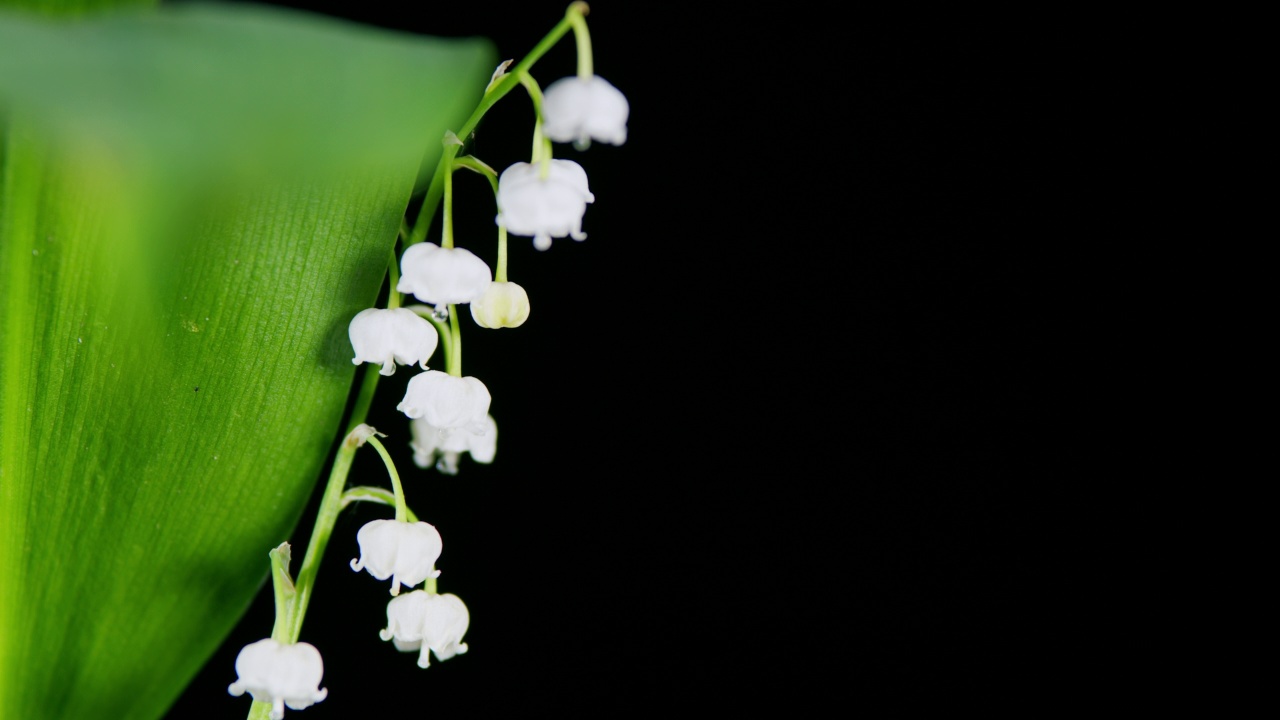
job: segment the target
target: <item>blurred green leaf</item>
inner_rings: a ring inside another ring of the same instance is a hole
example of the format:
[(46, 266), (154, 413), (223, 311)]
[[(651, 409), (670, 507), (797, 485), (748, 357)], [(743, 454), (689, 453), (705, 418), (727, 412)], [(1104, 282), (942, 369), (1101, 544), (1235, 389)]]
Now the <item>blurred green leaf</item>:
[(66, 24), (0, 9), (0, 519), (0, 718), (153, 718), (162, 715), (242, 614), (269, 571), (267, 552), (291, 534), (330, 449), (354, 373), (345, 329), (351, 316), (373, 302), (422, 158), (435, 161), (445, 129), (459, 126), (479, 98), (495, 60), (488, 43), (405, 36), (296, 13), (243, 6), (189, 6), (91, 17)]
[(156, 0), (0, 0), (0, 9), (10, 7), (37, 12), (48, 15), (65, 16), (73, 16), (113, 9), (121, 7), (133, 7), (152, 6), (156, 5)]

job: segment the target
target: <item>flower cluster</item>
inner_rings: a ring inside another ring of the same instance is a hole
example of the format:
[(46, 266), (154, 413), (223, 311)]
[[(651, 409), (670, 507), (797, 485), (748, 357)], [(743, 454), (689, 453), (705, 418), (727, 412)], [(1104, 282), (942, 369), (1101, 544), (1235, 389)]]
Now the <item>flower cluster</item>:
[[(570, 237), (581, 242), (587, 237), (581, 226), (586, 207), (596, 199), (590, 191), (585, 171), (577, 162), (546, 158), (540, 163), (517, 163), (507, 168), (499, 179), (497, 224), (514, 234), (533, 237), (534, 246), (540, 250), (549, 250), (553, 238)], [(619, 146), (625, 142), (629, 106), (625, 96), (611, 84), (599, 76), (561, 78), (548, 87), (542, 102), (543, 132), (548, 139), (558, 142), (572, 142), (581, 149), (586, 149), (591, 139)]]
[[(531, 237), (534, 248), (548, 251), (554, 238), (587, 239), (582, 227), (587, 206), (595, 202), (584, 168), (576, 162), (552, 157), (552, 143), (571, 143), (583, 151), (594, 141), (620, 146), (626, 141), (629, 105), (623, 93), (593, 72), (584, 16), (586, 3), (574, 3), (555, 31), (557, 39), (571, 26), (579, 42), (579, 74), (553, 82), (543, 94), (527, 71), (536, 58), (515, 65), (515, 79), (528, 90), (538, 116), (530, 162), (515, 162), (500, 174), (473, 156), (456, 157), (475, 121), (496, 99), (481, 105), (465, 129), (445, 135), (444, 149), (429, 197), (440, 197), (444, 208), (441, 243), (422, 242), (431, 213), (425, 205), (417, 227), (403, 234), (404, 251), (388, 272), (392, 280), (387, 307), (362, 309), (351, 319), (348, 330), (356, 364), (378, 365), (380, 376), (393, 376), (398, 366), (417, 366), (422, 370), (411, 378), (397, 407), (410, 421), (414, 464), (454, 476), (464, 453), (478, 463), (491, 463), (496, 455), (497, 425), (489, 411), (493, 397), (481, 379), (462, 375), (458, 305), (469, 305), (474, 324), (487, 329), (522, 327), (531, 314), (526, 289), (507, 278), (507, 234)], [(470, 617), (466, 605), (455, 594), (436, 592), (437, 562), (443, 550), (442, 536), (433, 525), (421, 521), (408, 509), (398, 474), (376, 431), (360, 423), (342, 444), (346, 453), (369, 442), (379, 451), (391, 477), (394, 493), (373, 486), (345, 490), (346, 475), (335, 470), (322, 502), (339, 504), (322, 506), (312, 539), (328, 537), (338, 510), (351, 501), (366, 500), (395, 505), (396, 518), (367, 522), (356, 534), (360, 555), (350, 562), (351, 569), (391, 583), (386, 626), (379, 635), (403, 652), (418, 652), (418, 666), (428, 668), (432, 653), (439, 662), (465, 653)], [(298, 711), (324, 699), (322, 659), (316, 647), (296, 640), (307, 593), (297, 590), (288, 575), (288, 543), (272, 552), (278, 623), (272, 637), (245, 646), (236, 659), (237, 680), (227, 688), (233, 696), (250, 693), (255, 701), (271, 704), (270, 718), (281, 720), (286, 706)], [(473, 252), (454, 245), (452, 222), (452, 173), (461, 167), (486, 175), (494, 186), (498, 232), (497, 272)], [(500, 64), (486, 92), (504, 94), (516, 86), (506, 74), (512, 61)], [(437, 349), (443, 350), (443, 369), (427, 367)], [(413, 296), (421, 305), (400, 308), (401, 295)], [(372, 393), (378, 376), (368, 375), (362, 388)], [(315, 575), (304, 568), (299, 582), (313, 583)], [(353, 422), (362, 423), (364, 409)]]
[(399, 595), (401, 585), (411, 588), (419, 583), (440, 576), (434, 565), (442, 550), (442, 541), (436, 529), (428, 523), (393, 520), (375, 520), (363, 526), (357, 535), (361, 556), (350, 564), (356, 572), (365, 569), (378, 580), (392, 579), (391, 592), (392, 598), (387, 607), (388, 626), (380, 634), (383, 640), (394, 640), (395, 647), (403, 652), (420, 651), (418, 663), (421, 668), (429, 667), (429, 652), (434, 652), (441, 662), (468, 650), (462, 639), (469, 627), (469, 613), (461, 599), (452, 594), (436, 594), (431, 587)]

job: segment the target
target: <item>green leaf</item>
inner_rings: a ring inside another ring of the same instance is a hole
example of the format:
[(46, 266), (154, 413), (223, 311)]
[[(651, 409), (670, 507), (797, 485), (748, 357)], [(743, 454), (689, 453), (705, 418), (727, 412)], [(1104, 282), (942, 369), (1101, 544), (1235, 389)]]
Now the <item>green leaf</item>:
[(155, 718), (164, 712), (237, 621), (270, 571), (268, 552), (289, 537), (334, 440), (354, 375), (346, 329), (352, 315), (373, 303), (422, 159), (435, 162), (445, 130), (460, 125), (479, 98), (495, 61), (488, 43), (405, 36), (300, 14), (242, 6), (188, 6), (90, 17), (66, 24), (0, 9), (0, 490), (0, 718)]
[(156, 0), (0, 0), (0, 9), (7, 7), (13, 7), (38, 12), (43, 14), (61, 16), (73, 16), (80, 15), (127, 6), (152, 6), (156, 5)]

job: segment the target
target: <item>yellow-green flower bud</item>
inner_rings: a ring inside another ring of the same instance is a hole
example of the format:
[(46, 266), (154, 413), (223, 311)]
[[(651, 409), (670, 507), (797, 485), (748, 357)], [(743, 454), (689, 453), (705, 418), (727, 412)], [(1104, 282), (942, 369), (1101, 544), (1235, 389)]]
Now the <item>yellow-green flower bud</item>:
[(483, 328), (513, 328), (522, 325), (530, 315), (530, 304), (526, 291), (519, 285), (513, 282), (492, 282), (484, 292), (481, 297), (472, 301), (470, 307), (474, 321)]

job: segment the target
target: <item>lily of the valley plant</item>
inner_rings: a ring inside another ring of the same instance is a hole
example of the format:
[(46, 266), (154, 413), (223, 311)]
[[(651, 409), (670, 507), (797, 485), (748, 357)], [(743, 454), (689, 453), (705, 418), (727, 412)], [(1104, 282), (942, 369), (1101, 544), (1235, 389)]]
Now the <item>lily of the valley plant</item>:
[[(443, 151), (415, 222), (402, 224), (400, 257), (389, 262), (387, 307), (367, 308), (351, 318), (349, 329), (354, 364), (367, 364), (347, 432), (335, 459), (302, 566), (296, 580), (289, 572), (290, 549), (286, 542), (270, 552), (277, 618), (270, 636), (244, 647), (236, 661), (237, 679), (227, 688), (232, 695), (252, 694), (251, 717), (282, 718), (285, 706), (298, 711), (324, 699), (322, 650), (299, 640), (321, 558), (340, 510), (352, 502), (369, 501), (394, 507), (394, 518), (368, 522), (357, 533), (360, 555), (351, 561), (351, 569), (390, 584), (386, 627), (380, 635), (401, 652), (417, 652), (419, 667), (465, 654), (469, 612), (459, 596), (439, 592), (437, 562), (445, 545), (437, 529), (406, 506), (400, 475), (379, 437), (387, 436), (363, 423), (381, 377), (395, 373), (398, 367), (417, 369), (397, 407), (408, 420), (399, 436), (410, 437), (416, 465), (452, 475), (459, 472), (462, 455), (485, 464), (495, 460), (497, 424), (490, 410), (493, 398), (482, 379), (463, 374), (461, 325), (457, 306), (468, 304), (475, 325), (488, 329), (519, 327), (530, 318), (530, 301), (525, 289), (511, 280), (507, 260), (508, 234), (531, 237), (534, 247), (546, 251), (556, 237), (584, 241), (583, 216), (594, 198), (582, 165), (554, 157), (554, 142), (571, 142), (584, 150), (592, 140), (620, 146), (625, 140), (629, 107), (623, 94), (594, 72), (585, 3), (573, 3), (562, 20), (519, 62), (506, 61), (496, 69), (478, 106), (464, 124), (442, 137)], [(517, 86), (525, 88), (536, 112), (530, 161), (512, 163), (499, 175), (486, 161), (465, 152), (464, 138), (470, 138), (488, 109)], [(484, 175), (491, 182), (495, 203), (497, 266), (495, 272), (473, 252), (454, 244), (452, 174), (461, 168)], [(530, 71), (541, 56), (572, 29), (578, 52), (578, 75), (553, 82), (544, 95)], [(367, 443), (379, 453), (388, 471), (391, 488), (345, 486), (354, 453)], [(440, 244), (425, 241), (438, 202), (443, 210)], [(402, 306), (402, 296), (411, 296), (419, 303)]]

